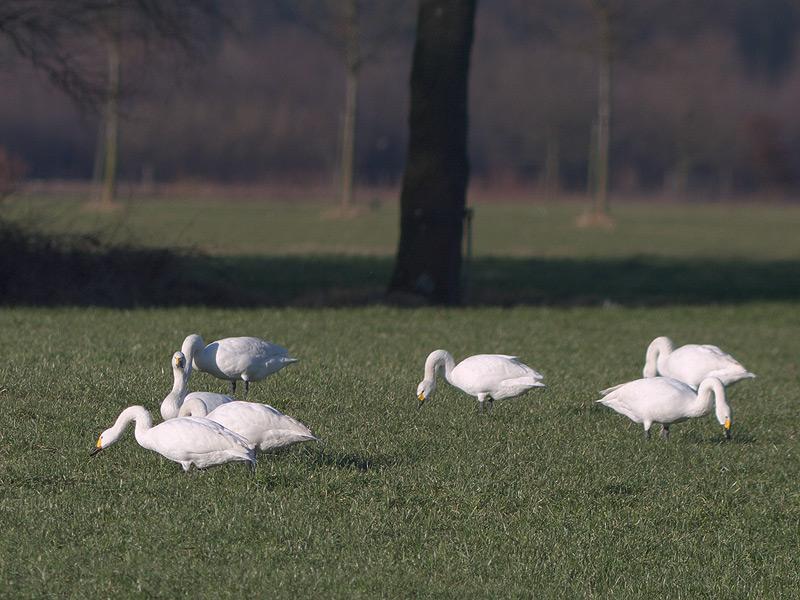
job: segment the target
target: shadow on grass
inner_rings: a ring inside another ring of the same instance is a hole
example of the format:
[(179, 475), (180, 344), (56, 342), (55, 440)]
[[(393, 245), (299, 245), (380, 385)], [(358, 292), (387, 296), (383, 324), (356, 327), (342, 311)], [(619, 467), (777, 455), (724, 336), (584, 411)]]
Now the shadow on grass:
[(378, 456), (368, 457), (350, 453), (331, 453), (323, 450), (308, 457), (311, 462), (317, 466), (334, 467), (340, 469), (355, 470), (364, 472), (378, 468), (393, 465), (395, 461), (388, 457)]
[[(197, 305), (220, 306), (353, 306), (382, 303), (394, 260), (388, 257), (320, 256), (272, 256), (212, 257), (179, 252), (122, 247), (106, 248), (88, 236), (53, 241), (2, 227), (0, 234), (0, 303), (7, 305), (64, 305), (120, 307)], [(681, 259), (644, 256), (624, 259), (481, 258), (473, 261), (467, 272), (465, 305), (646, 305), (736, 303), (759, 300), (793, 300), (800, 297), (800, 260), (761, 261), (736, 259)]]

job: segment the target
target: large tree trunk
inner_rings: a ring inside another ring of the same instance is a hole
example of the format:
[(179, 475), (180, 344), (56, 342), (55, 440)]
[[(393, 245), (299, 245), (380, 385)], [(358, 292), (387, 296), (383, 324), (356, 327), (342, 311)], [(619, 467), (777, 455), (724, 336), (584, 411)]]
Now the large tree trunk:
[(467, 116), (468, 76), (476, 0), (420, 0), (417, 24), (417, 34), (412, 63), (408, 153), (401, 194), (401, 232), (395, 267), (389, 289), (389, 293), (407, 293), (419, 295), (434, 303), (454, 304), (460, 302), (463, 223), (469, 167), (467, 153)]
[(346, 11), (346, 46), (345, 57), (346, 67), (345, 100), (342, 123), (340, 189), (340, 207), (343, 214), (351, 209), (354, 198), (355, 144), (356, 137), (357, 109), (359, 74), (361, 60), (359, 42), (359, 11), (358, 0), (347, 0)]

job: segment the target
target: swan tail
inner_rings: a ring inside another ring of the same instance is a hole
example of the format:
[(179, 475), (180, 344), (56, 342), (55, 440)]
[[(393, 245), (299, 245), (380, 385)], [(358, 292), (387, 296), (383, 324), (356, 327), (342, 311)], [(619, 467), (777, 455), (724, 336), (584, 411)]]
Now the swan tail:
[[(599, 392), (602, 396), (606, 396), (612, 392), (620, 388), (626, 384), (621, 384), (602, 390)], [(599, 400), (597, 401), (599, 402), (603, 399)]]
[(541, 376), (531, 376), (529, 377), (523, 377), (503, 382), (502, 386), (516, 387), (520, 386), (537, 387), (547, 387), (541, 380)]

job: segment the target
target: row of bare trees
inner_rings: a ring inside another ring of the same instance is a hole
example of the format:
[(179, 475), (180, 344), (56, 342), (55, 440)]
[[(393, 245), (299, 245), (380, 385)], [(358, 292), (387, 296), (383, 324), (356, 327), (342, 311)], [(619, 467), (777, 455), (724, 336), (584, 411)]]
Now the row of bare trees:
[[(792, 169), (800, 125), (791, 106), (800, 77), (794, 62), (771, 58), (787, 41), (761, 56), (761, 46), (744, 43), (755, 35), (746, 28), (770, 32), (770, 12), (742, 19), (735, 11), (745, 1), (717, 2), (600, 0), (500, 0), (479, 5), (473, 70), (470, 151), (475, 176), (488, 181), (538, 181), (550, 197), (561, 187), (597, 190), (598, 212), (603, 212), (602, 179), (618, 189), (665, 190), (681, 194), (693, 188), (719, 193), (797, 183), (797, 169)], [(405, 160), (408, 61), (415, 2), (306, 0), (257, 3), (241, 0), (225, 7), (248, 7), (249, 13), (202, 45), (208, 60), (182, 72), (183, 87), (171, 71), (143, 67), (140, 36), (127, 30), (121, 42), (121, 107), (119, 169), (125, 178), (244, 180), (324, 180), (336, 173), (343, 207), (353, 199), (354, 173), (369, 181), (397, 182)], [(91, 169), (95, 136), (77, 137), (55, 96), (28, 105), (24, 99), (31, 89), (14, 96), (21, 73), (0, 99), (0, 143), (29, 162), (32, 177), (85, 176)], [(36, 144), (41, 135), (18, 135), (20, 119), (47, 130), (48, 143), (70, 148), (70, 166), (48, 159)], [(83, 36), (82, 51), (94, 39), (96, 73), (107, 72), (104, 40), (96, 33)], [(152, 40), (148, 63), (165, 55)], [(107, 80), (98, 76), (98, 92), (105, 92)]]
[[(467, 183), (470, 173), (467, 145), (469, 78), (476, 12), (476, 0), (418, 0), (411, 78), (408, 144), (401, 197), (401, 233), (396, 266), (390, 286), (392, 293), (418, 295), (436, 302), (459, 302), (461, 253)], [(164, 4), (154, 0), (123, 0), (60, 2), (44, 0), (7, 0), (0, 10), (0, 33), (22, 57), (26, 58), (84, 106), (104, 105), (101, 134), (103, 158), (95, 160), (96, 173), (103, 173), (102, 200), (112, 202), (118, 161), (119, 116), (123, 90), (121, 71), (124, 44), (176, 44), (189, 49), (195, 41), (211, 39), (210, 30), (194, 36), (197, 22), (219, 23), (226, 20), (215, 3), (192, 0)], [(590, 225), (608, 222), (608, 192), (612, 138), (612, 112), (620, 56), (632, 56), (651, 42), (660, 17), (673, 25), (680, 22), (668, 17), (679, 8), (686, 15), (698, 15), (696, 7), (687, 0), (635, 2), (631, 0), (544, 0), (532, 8), (521, 1), (507, 0), (505, 7), (515, 34), (555, 39), (589, 55), (595, 60), (596, 91), (587, 180), (595, 202), (585, 221)], [(406, 28), (400, 3), (388, 10), (385, 2), (300, 0), (273, 5), (276, 14), (306, 28), (336, 50), (344, 72), (344, 95), (340, 134), (340, 195), (342, 212), (349, 211), (353, 200), (360, 78), (365, 65), (396, 39), (401, 41)], [(545, 180), (551, 188), (558, 184), (562, 143), (561, 125), (557, 117), (545, 124)], [(105, 74), (95, 79), (92, 67), (98, 53), (85, 52), (88, 41), (99, 39), (106, 50)], [(774, 165), (780, 152), (765, 143), (764, 161)], [(553, 97), (552, 108), (559, 108), (563, 98)], [(724, 4), (709, 3), (718, 11)], [(746, 31), (749, 24), (736, 22)], [(555, 78), (566, 75), (556, 69)], [(760, 131), (770, 131), (762, 122)]]

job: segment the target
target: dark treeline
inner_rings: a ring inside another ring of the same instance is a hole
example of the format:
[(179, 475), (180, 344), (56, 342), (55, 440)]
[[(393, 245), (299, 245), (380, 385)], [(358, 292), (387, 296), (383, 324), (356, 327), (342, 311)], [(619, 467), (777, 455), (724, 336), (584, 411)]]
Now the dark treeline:
[[(725, 195), (734, 192), (790, 190), (800, 186), (800, 61), (796, 61), (800, 8), (790, 0), (709, 0), (705, 2), (650, 0), (494, 0), (479, 2), (470, 79), (470, 148), (472, 177), (494, 183), (586, 189), (597, 106), (597, 69), (601, 35), (598, 7), (611, 6), (608, 33), (613, 60), (610, 177), (614, 190)], [(267, 183), (332, 182), (337, 171), (345, 79), (344, 57), (318, 27), (281, 2), (239, 1), (229, 4), (232, 26), (211, 27), (205, 35), (202, 55), (195, 61), (172, 57), (166, 49), (122, 41), (123, 122), (120, 135), (119, 170), (122, 179), (188, 180)], [(91, 178), (98, 135), (98, 118), (49, 85), (44, 76), (0, 46), (0, 146), (26, 163), (29, 178)], [(380, 41), (361, 64), (357, 119), (356, 170), (360, 183), (397, 184), (402, 174), (407, 138), (407, 104), (415, 3), (409, 1), (405, 10), (365, 23)]]

